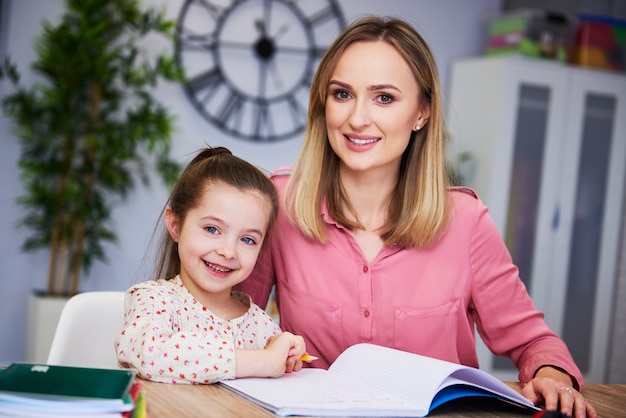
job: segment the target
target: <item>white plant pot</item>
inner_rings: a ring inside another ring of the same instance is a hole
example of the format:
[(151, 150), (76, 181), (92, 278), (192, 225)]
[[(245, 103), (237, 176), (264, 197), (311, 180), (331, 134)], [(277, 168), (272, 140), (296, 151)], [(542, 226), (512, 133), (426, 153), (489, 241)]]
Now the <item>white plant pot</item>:
[(61, 312), (69, 297), (55, 296), (48, 296), (37, 294), (31, 294), (28, 301), (27, 326), (27, 362), (42, 363), (46, 362), (51, 344)]

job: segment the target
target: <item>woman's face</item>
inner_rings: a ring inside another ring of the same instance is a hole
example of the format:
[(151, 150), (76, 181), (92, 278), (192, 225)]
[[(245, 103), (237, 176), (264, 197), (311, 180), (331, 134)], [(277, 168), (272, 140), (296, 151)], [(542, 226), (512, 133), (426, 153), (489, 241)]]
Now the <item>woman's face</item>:
[(342, 54), (330, 79), (325, 112), (328, 135), (331, 147), (340, 159), (342, 173), (347, 171), (357, 174), (363, 172), (398, 173), (402, 155), (409, 143), (412, 131), (416, 124), (422, 126), (428, 116), (428, 109), (418, 102), (419, 90), (418, 85), (407, 63), (394, 47), (385, 42), (354, 42)]

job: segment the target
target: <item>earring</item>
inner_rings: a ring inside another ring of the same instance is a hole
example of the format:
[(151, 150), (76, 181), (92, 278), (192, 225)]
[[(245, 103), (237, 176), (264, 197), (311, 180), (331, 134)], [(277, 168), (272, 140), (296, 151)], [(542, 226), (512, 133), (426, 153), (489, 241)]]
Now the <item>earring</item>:
[(418, 124), (416, 124), (413, 130), (415, 131), (419, 131), (421, 128), (422, 127)]

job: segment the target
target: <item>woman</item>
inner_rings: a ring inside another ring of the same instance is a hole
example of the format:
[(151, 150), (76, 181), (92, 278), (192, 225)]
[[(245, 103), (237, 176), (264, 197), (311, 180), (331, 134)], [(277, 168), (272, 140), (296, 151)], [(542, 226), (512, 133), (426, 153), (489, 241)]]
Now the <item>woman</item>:
[(563, 341), (549, 329), (527, 293), (508, 252), (485, 207), (471, 189), (448, 187), (445, 163), (445, 125), (436, 63), (424, 39), (409, 25), (398, 19), (367, 17), (352, 24), (334, 41), (321, 62), (312, 83), (307, 130), (301, 152), (293, 173), (272, 176), (284, 201), (273, 238), (250, 277), (240, 286), (264, 307), (275, 284), (282, 329), (304, 336), (308, 351), (321, 357), (314, 365), (326, 368), (344, 349), (358, 342), (370, 342), (476, 367), (475, 327), (492, 352), (509, 357), (518, 368), (524, 395), (537, 404), (581, 417), (597, 415), (580, 393), (583, 379)]

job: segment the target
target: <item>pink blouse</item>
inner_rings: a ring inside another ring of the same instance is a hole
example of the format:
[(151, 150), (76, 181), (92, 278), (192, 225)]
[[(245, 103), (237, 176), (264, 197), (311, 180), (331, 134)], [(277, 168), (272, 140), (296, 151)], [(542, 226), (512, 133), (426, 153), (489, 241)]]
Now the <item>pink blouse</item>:
[(233, 292), (243, 303), (251, 305), (246, 314), (232, 320), (225, 320), (215, 315), (195, 299), (187, 290), (178, 276), (171, 280), (147, 281), (136, 285), (127, 291), (125, 303), (125, 325), (116, 342), (117, 357), (121, 367), (137, 369), (139, 377), (159, 382), (175, 383), (206, 384), (235, 378), (236, 370), (235, 349), (263, 349), (268, 338), (281, 332), (277, 324), (243, 292)]
[[(304, 337), (308, 352), (321, 358), (312, 365), (326, 368), (349, 346), (362, 342), (374, 343), (478, 368), (475, 329), (493, 353), (509, 357), (519, 370), (519, 380), (524, 384), (530, 380), (540, 366), (551, 365), (564, 369), (582, 386), (583, 379), (565, 344), (545, 323), (543, 313), (536, 309), (486, 208), (472, 190), (465, 188), (452, 188), (449, 195), (453, 206), (449, 227), (444, 236), (425, 249), (404, 249), (394, 246), (385, 246), (372, 263), (368, 262), (350, 233), (330, 218), (325, 208), (321, 211), (328, 228), (328, 242), (323, 244), (306, 239), (286, 218), (283, 210), (272, 234), (270, 244), (262, 254), (252, 275), (238, 286), (261, 306), (265, 306), (275, 283), (281, 328)], [(288, 175), (276, 175), (271, 178), (283, 195)]]

